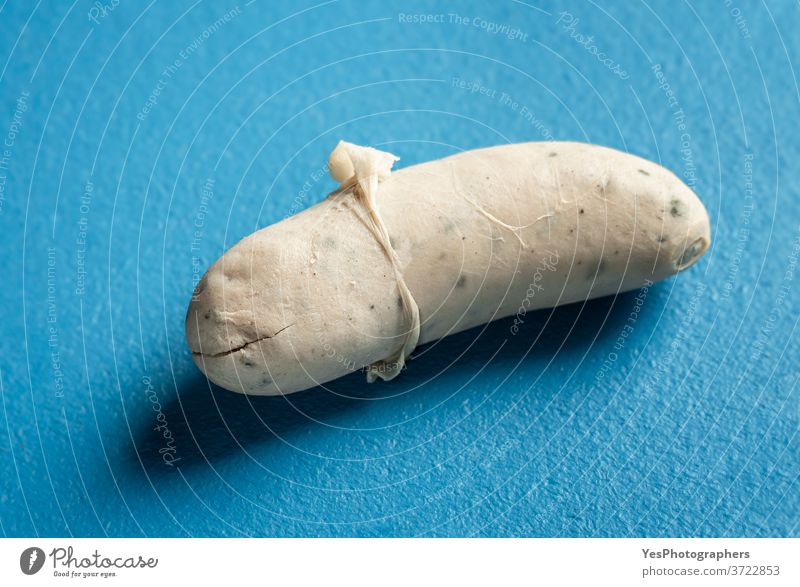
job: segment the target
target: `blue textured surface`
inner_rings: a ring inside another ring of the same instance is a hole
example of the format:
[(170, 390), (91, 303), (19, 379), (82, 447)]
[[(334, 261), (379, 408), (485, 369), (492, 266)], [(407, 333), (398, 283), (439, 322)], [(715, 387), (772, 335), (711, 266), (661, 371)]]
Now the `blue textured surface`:
[[(122, 1), (101, 12), (95, 4), (6, 2), (0, 13), (1, 164), (2, 332), (0, 339), (0, 523), (4, 535), (454, 535), (553, 536), (703, 535), (796, 536), (800, 533), (800, 417), (797, 262), (800, 216), (798, 75), (800, 7), (794, 2), (600, 2), (536, 7), (521, 3), (321, 3), (137, 3)], [(469, 148), (549, 137), (612, 145), (661, 162), (692, 182), (712, 217), (714, 246), (698, 266), (648, 291), (635, 323), (628, 322), (637, 293), (527, 316), (519, 335), (509, 335), (509, 320), (447, 339), (428, 352), (421, 348), (402, 378), (367, 387), (360, 374), (287, 398), (245, 398), (209, 386), (193, 365), (184, 343), (183, 320), (196, 275), (241, 237), (322, 198), (334, 185), (318, 172), (338, 138), (392, 149), (406, 166)], [(408, 22), (401, 13), (443, 14), (431, 23)], [(476, 82), (488, 89), (481, 94), (459, 86)]]

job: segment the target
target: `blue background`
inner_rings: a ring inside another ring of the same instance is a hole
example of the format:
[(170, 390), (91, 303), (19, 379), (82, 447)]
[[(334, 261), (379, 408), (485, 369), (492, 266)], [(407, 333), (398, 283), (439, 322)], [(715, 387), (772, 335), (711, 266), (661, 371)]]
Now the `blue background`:
[[(797, 262), (800, 225), (798, 162), (800, 7), (794, 2), (455, 3), (269, 2), (108, 2), (102, 12), (95, 4), (5, 2), (0, 13), (0, 140), (4, 141), (0, 219), (2, 334), (0, 338), (0, 527), (4, 535), (88, 536), (340, 536), (448, 535), (531, 536), (797, 536), (800, 532), (800, 417)], [(550, 137), (605, 144), (658, 161), (692, 182), (711, 215), (714, 246), (696, 267), (649, 290), (628, 338), (620, 338), (637, 301), (637, 292), (527, 316), (519, 335), (511, 336), (507, 319), (418, 350), (406, 373), (391, 383), (367, 385), (361, 373), (288, 398), (247, 398), (210, 386), (192, 364), (182, 326), (195, 279), (228, 247), (245, 235), (323, 198), (335, 185), (318, 173), (338, 138), (393, 150), (405, 166), (471, 148)], [(413, 23), (401, 14), (442, 14), (441, 22)], [(674, 96), (672, 105), (653, 68), (658, 64)], [(462, 89), (454, 77), (487, 88), (483, 94)], [(598, 60), (597, 51), (621, 67), (616, 73)], [(518, 35), (494, 32), (502, 24), (521, 29)], [(674, 113), (682, 108), (686, 127), (680, 131)]]

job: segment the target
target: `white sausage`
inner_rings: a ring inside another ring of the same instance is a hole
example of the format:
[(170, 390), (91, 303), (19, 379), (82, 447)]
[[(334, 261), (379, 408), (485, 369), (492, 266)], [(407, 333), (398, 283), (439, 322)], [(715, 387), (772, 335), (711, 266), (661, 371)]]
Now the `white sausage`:
[[(391, 379), (402, 366), (404, 343), (408, 348), (518, 312), (550, 307), (636, 288), (667, 277), (694, 264), (710, 245), (708, 214), (697, 196), (671, 172), (645, 159), (599, 146), (561, 142), (536, 142), (479, 149), (389, 173), (394, 156), (341, 143), (328, 162), (333, 176), (345, 185), (316, 206), (246, 237), (210, 267), (195, 291), (186, 319), (187, 340), (197, 366), (214, 382), (233, 391), (265, 395), (286, 394), (318, 385), (372, 364), (372, 374)], [(383, 244), (370, 220), (367, 198), (357, 185), (372, 194), (376, 215), (391, 241)], [(413, 340), (410, 304), (400, 295), (404, 283), (419, 312), (418, 340)]]

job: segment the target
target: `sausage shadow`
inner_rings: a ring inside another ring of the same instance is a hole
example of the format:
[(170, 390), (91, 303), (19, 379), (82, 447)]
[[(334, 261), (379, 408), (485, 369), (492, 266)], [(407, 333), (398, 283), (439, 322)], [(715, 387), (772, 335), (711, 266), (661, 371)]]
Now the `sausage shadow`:
[[(163, 454), (165, 441), (161, 431), (150, 428), (143, 431), (134, 449), (149, 472), (167, 473), (175, 469), (207, 464), (264, 443), (279, 442), (320, 423), (329, 421), (342, 411), (370, 410), (376, 398), (392, 396), (402, 398), (404, 390), (423, 386), (425, 394), (440, 394), (443, 398), (452, 393), (453, 385), (467, 384), (475, 371), (491, 361), (495, 369), (505, 367), (512, 371), (522, 361), (540, 361), (543, 369), (549, 361), (575, 361), (588, 352), (608, 353), (608, 347), (603, 342), (617, 337), (632, 310), (637, 291), (530, 313), (516, 322), (519, 331), (512, 335), (515, 317), (504, 319), (432, 342), (416, 350), (404, 374), (393, 381), (368, 385), (362, 372), (353, 373), (328, 384), (288, 396), (264, 397), (235, 394), (212, 384), (197, 371), (180, 381), (174, 396), (164, 402), (163, 411), (174, 443), (176, 462), (174, 467), (165, 467)], [(656, 285), (648, 297), (658, 305), (659, 290)], [(641, 317), (648, 312), (649, 303), (641, 308)]]

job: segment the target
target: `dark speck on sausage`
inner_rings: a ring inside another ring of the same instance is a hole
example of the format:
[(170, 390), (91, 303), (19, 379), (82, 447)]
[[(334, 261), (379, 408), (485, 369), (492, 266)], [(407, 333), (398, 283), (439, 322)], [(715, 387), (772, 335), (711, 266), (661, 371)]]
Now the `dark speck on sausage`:
[(557, 153), (555, 152), (550, 152), (549, 155), (549, 157), (556, 157), (557, 155)]
[(460, 275), (457, 281), (457, 287), (464, 287), (466, 283), (466, 276), (462, 274), (463, 275)]
[(670, 200), (670, 213), (672, 217), (679, 217), (683, 215), (684, 205), (682, 201), (677, 199)]
[(650, 174), (650, 173), (642, 169), (639, 169), (638, 172), (646, 176), (649, 176)]
[(397, 300), (396, 299), (398, 308), (402, 308), (403, 306), (403, 302), (402, 297), (398, 295)]
[(590, 268), (587, 273), (586, 276), (588, 280), (593, 280), (601, 276), (605, 270), (606, 266), (605, 262), (601, 259), (599, 259), (594, 269)]

